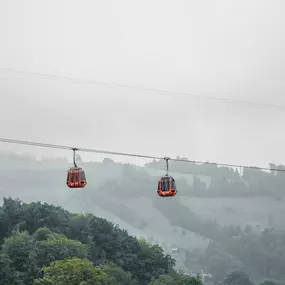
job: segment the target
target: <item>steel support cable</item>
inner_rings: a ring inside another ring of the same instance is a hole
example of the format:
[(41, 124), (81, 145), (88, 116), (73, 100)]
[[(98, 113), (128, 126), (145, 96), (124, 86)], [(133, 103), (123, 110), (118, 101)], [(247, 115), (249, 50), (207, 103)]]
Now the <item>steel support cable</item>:
[(285, 106), (271, 104), (261, 103), (250, 101), (233, 99), (229, 99), (221, 97), (216, 97), (208, 95), (201, 95), (181, 92), (169, 91), (160, 89), (152, 88), (147, 88), (135, 86), (124, 84), (100, 81), (95, 80), (91, 80), (80, 78), (76, 78), (72, 77), (55, 75), (44, 73), (35, 72), (31, 72), (23, 70), (19, 70), (6, 68), (1, 68), (0, 72), (7, 72), (20, 74), (22, 75), (37, 76), (49, 79), (66, 80), (76, 83), (91, 84), (103, 85), (112, 87), (129, 89), (138, 91), (142, 91), (153, 92), (165, 95), (166, 96), (178, 96), (190, 99), (200, 99), (216, 101), (220, 101), (224, 103), (246, 105), (254, 107), (265, 108), (271, 108), (285, 111)]
[(57, 149), (68, 150), (72, 151), (75, 149), (80, 152), (85, 152), (102, 154), (113, 155), (133, 157), (149, 159), (166, 160), (166, 161), (170, 160), (176, 162), (182, 162), (196, 164), (205, 164), (217, 166), (231, 167), (240, 168), (244, 168), (262, 170), (270, 171), (285, 172), (285, 169), (274, 169), (262, 167), (255, 166), (251, 166), (236, 164), (219, 163), (213, 162), (201, 161), (176, 158), (145, 155), (135, 153), (131, 153), (119, 152), (103, 150), (87, 148), (81, 148), (69, 146), (53, 144), (37, 142), (34, 142), (22, 140), (9, 139), (5, 138), (0, 138), (0, 142), (6, 143), (26, 145), (30, 146), (50, 148)]

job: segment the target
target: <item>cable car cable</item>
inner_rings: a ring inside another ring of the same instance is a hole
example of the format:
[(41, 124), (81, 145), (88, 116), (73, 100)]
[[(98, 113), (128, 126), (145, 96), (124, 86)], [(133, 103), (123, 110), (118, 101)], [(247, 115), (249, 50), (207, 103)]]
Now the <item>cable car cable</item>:
[(262, 167), (255, 166), (251, 166), (236, 164), (219, 163), (203, 161), (183, 159), (178, 158), (164, 157), (145, 155), (130, 153), (118, 152), (103, 150), (94, 149), (86, 148), (77, 148), (69, 146), (60, 145), (35, 142), (20, 140), (10, 139), (4, 138), (0, 138), (0, 142), (6, 143), (26, 145), (40, 147), (52, 148), (56, 149), (69, 150), (73, 151), (74, 150), (84, 152), (91, 152), (101, 154), (124, 156), (125, 156), (150, 159), (165, 160), (168, 162), (170, 160), (176, 162), (182, 162), (196, 164), (205, 164), (217, 166), (232, 167), (238, 168), (242, 167), (243, 168), (261, 170), (281, 172), (285, 172), (285, 169), (274, 169)]
[(77, 148), (73, 148), (73, 163), (75, 168), (79, 168), (78, 167), (76, 163), (76, 153), (75, 153), (77, 150)]
[(169, 172), (169, 162), (170, 158), (168, 157), (163, 158), (165, 159), (166, 163), (166, 176), (168, 176)]
[(53, 75), (44, 73), (34, 72), (12, 69), (7, 69), (1, 68), (0, 71), (3, 72), (10, 72), (25, 75), (35, 76), (39, 76), (50, 79), (68, 80), (77, 83), (85, 83), (103, 85), (107, 86), (114, 87), (129, 89), (140, 91), (144, 91), (151, 92), (160, 93), (160, 95), (171, 96), (180, 96), (189, 99), (196, 99), (211, 100), (220, 101), (224, 103), (239, 104), (262, 108), (272, 108), (281, 110), (285, 111), (285, 106), (281, 105), (268, 104), (255, 102), (251, 101), (231, 99), (220, 97), (216, 97), (205, 95), (200, 95), (181, 92), (174, 92), (161, 89), (151, 88), (146, 88), (140, 87), (124, 84), (115, 83), (100, 81), (78, 78), (71, 77), (65, 76)]

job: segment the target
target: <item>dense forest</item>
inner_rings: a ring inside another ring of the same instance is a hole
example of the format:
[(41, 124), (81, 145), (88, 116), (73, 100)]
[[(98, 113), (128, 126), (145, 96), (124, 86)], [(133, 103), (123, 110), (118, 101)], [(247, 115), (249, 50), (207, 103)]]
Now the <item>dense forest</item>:
[(147, 284), (154, 285), (165, 284), (198, 285), (203, 283), (197, 278), (188, 276), (180, 272), (176, 272), (173, 267), (176, 262), (169, 255), (165, 255), (159, 246), (150, 244), (143, 239), (138, 240), (108, 221), (89, 214), (72, 214), (62, 208), (37, 202), (27, 204), (6, 197), (0, 210), (0, 235), (2, 247), (0, 257), (0, 284), (6, 285), (23, 284), (61, 285), (65, 284), (76, 285), (81, 284), (124, 285)]
[[(37, 161), (26, 156), (13, 155), (13, 159), (3, 155), (0, 176), (2, 183), (1, 192), (2, 197), (7, 196), (19, 197), (25, 201), (47, 200), (54, 204), (62, 205), (72, 212), (89, 212), (99, 216), (111, 215), (111, 220), (119, 219), (131, 227), (131, 231), (139, 237), (142, 232), (147, 240), (138, 239), (138, 246), (158, 244), (163, 256), (164, 243), (170, 243), (172, 247), (179, 247), (183, 255), (175, 256), (176, 264), (171, 266), (177, 273), (182, 266), (186, 273), (198, 272), (202, 268), (211, 274), (213, 278), (205, 280), (205, 284), (248, 284), (260, 284), (266, 280), (267, 284), (284, 284), (285, 250), (285, 229), (282, 221), (278, 223), (277, 219), (285, 214), (283, 199), (284, 173), (271, 171), (271, 174), (261, 170), (236, 170), (207, 165), (178, 164), (172, 163), (170, 168), (176, 179), (179, 193), (175, 199), (162, 199), (156, 195), (157, 178), (165, 172), (163, 162), (152, 162), (143, 167), (120, 163), (116, 163), (109, 159), (99, 162), (81, 163), (87, 173), (88, 185), (83, 191), (71, 191), (65, 187), (65, 173), (68, 163), (65, 159)], [(107, 254), (105, 250), (91, 258), (89, 249), (87, 259), (98, 267), (106, 264), (102, 261), (106, 258), (108, 265), (117, 266), (125, 272), (129, 272), (136, 282), (163, 282), (154, 284), (168, 284), (166, 280), (172, 280), (172, 270), (149, 276), (157, 280), (141, 279), (130, 269), (119, 263), (116, 259), (104, 257)], [(79, 241), (84, 245), (88, 244), (82, 239), (88, 237), (92, 231), (82, 228), (81, 237), (71, 235), (68, 229), (51, 227), (43, 222), (31, 231), (24, 222), (26, 217), (16, 222), (20, 235), (27, 231), (29, 239), (35, 240), (35, 231), (46, 227), (51, 231), (51, 235), (58, 234), (73, 241)], [(214, 203), (221, 203), (222, 213), (215, 219), (215, 213), (211, 208), (209, 217), (202, 217), (206, 208), (200, 203), (201, 210), (197, 212), (193, 203), (200, 194), (203, 203), (208, 199)], [(265, 203), (258, 209), (255, 196), (265, 196)], [(243, 199), (237, 210), (226, 204), (239, 199)], [(2, 239), (15, 235), (14, 228), (3, 235)], [(230, 278), (250, 281), (250, 283), (233, 283)], [(28, 208), (36, 203), (25, 204), (19, 203), (20, 207)], [(246, 223), (239, 223), (238, 218), (244, 214)], [(231, 223), (222, 223), (224, 216), (228, 216)], [(244, 192), (240, 191), (239, 183), (246, 186)], [(222, 202), (224, 197), (231, 197), (223, 206)], [(193, 245), (199, 239), (204, 246)], [(46, 263), (41, 263), (37, 268), (48, 267)], [(249, 201), (249, 208), (244, 207), (244, 201)], [(261, 227), (255, 220), (265, 222)], [(272, 166), (271, 168), (281, 168), (283, 166)], [(199, 188), (203, 183), (207, 188)], [(48, 206), (58, 210), (56, 206)], [(216, 183), (216, 188), (211, 187)], [(169, 259), (173, 262), (173, 256)]]

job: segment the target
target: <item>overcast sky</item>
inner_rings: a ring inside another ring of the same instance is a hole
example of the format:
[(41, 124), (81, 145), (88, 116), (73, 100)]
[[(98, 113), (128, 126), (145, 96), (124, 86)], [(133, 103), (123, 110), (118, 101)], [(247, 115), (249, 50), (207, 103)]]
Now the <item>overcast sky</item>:
[[(157, 88), (171, 91), (281, 105), (285, 105), (285, 55), (284, 24), (285, 0), (139, 0), (0, 0), (0, 68), (8, 68), (131, 85), (148, 88)], [(119, 151), (135, 152), (161, 156), (184, 156), (193, 159), (242, 164), (267, 165), (269, 161), (285, 164), (285, 134), (284, 129), (285, 111), (234, 104), (226, 104), (218, 101), (190, 99), (179, 96), (168, 97), (155, 92), (137, 91), (93, 84), (73, 83), (69, 81), (49, 79), (0, 71), (0, 94), (1, 98), (0, 127), (0, 137), (39, 141)], [(62, 152), (28, 148), (24, 146), (13, 147), (1, 144), (0, 149), (12, 149), (45, 155), (67, 154)], [(90, 155), (85, 153), (84, 158), (89, 159)]]

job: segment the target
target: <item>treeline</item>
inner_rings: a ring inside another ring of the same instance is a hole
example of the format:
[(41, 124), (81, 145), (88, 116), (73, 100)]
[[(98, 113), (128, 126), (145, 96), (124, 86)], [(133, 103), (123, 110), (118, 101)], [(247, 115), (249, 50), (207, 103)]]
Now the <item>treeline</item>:
[(59, 207), (34, 202), (29, 204), (23, 203), (17, 199), (5, 198), (0, 209), (0, 240), (1, 244), (0, 261), (0, 285), (28, 285), (32, 284), (51, 285), (61, 285), (66, 284), (79, 285), (130, 285), (147, 284), (151, 285), (168, 284), (163, 281), (168, 280), (172, 284), (185, 285), (189, 284), (196, 285), (202, 284), (199, 279), (188, 276), (183, 273), (174, 271), (175, 260), (169, 255), (165, 255), (162, 249), (157, 245), (152, 245), (144, 240), (138, 240), (108, 221), (89, 214), (73, 214)]
[[(285, 176), (285, 165), (277, 165), (270, 163), (268, 168), (272, 170), (266, 171), (259, 169), (240, 168), (236, 169), (204, 163), (205, 164), (198, 164), (182, 162), (171, 162), (171, 171), (186, 174), (193, 175), (193, 183), (189, 185), (184, 179), (178, 179), (177, 184), (181, 185), (180, 195), (203, 197), (230, 197), (253, 196), (263, 196), (272, 195), (281, 196), (285, 194), (284, 190)], [(145, 165), (145, 167), (155, 169), (165, 169), (165, 163), (162, 159), (161, 161), (154, 161)], [(275, 171), (275, 169), (283, 171)]]
[[(268, 164), (271, 171), (267, 172), (260, 169), (236, 169), (209, 164), (198, 164), (182, 162), (176, 162), (170, 161), (170, 173), (176, 172), (183, 175), (175, 176), (179, 190), (179, 195), (185, 196), (208, 197), (233, 197), (256, 196), (265, 196), (272, 195), (280, 197), (284, 194), (285, 172), (277, 172), (272, 169), (285, 170), (285, 165)], [(150, 189), (156, 189), (157, 180), (159, 175), (151, 169), (165, 171), (165, 160), (155, 161), (145, 164), (145, 168), (135, 167), (127, 164), (115, 163), (110, 159), (105, 159), (102, 163), (94, 162), (83, 163), (79, 162), (87, 172), (87, 177), (90, 182), (96, 184), (102, 184), (111, 179), (121, 179), (125, 173), (129, 172), (137, 177), (139, 183), (143, 183), (143, 179), (150, 179)], [(5, 171), (5, 175), (9, 176), (8, 170), (18, 171), (12, 175), (23, 179), (23, 172), (28, 176), (27, 171), (50, 170), (45, 176), (41, 173), (41, 181), (46, 180), (53, 176), (55, 181), (60, 181), (60, 176), (65, 175), (65, 171), (69, 165), (66, 158), (44, 159), (40, 161), (28, 155), (21, 155), (13, 153), (0, 153), (0, 169)], [(37, 179), (36, 175), (33, 179)]]

